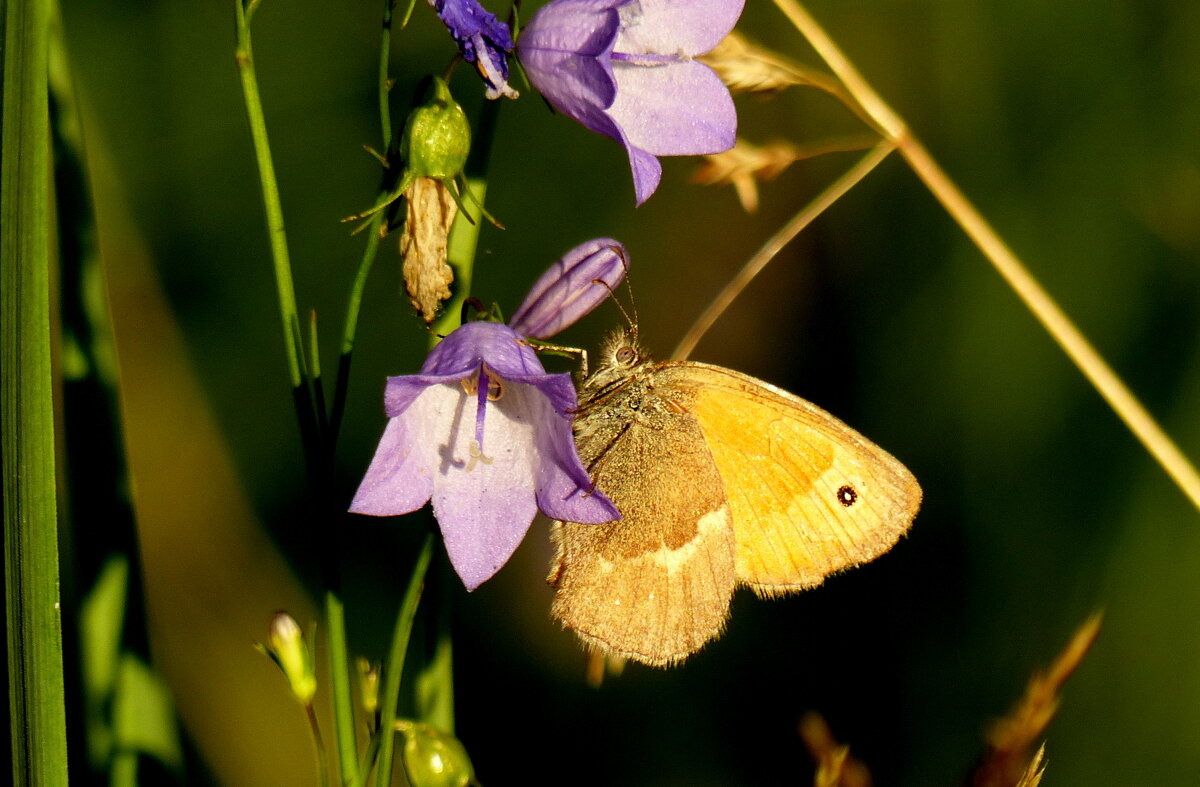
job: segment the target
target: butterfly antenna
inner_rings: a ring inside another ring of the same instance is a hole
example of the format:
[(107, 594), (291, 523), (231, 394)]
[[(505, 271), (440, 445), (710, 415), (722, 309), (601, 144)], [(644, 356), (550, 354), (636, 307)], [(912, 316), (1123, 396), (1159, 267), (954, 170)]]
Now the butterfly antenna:
[(623, 249), (618, 251), (625, 269), (625, 281), (630, 300), (630, 306), (628, 312), (622, 305), (614, 294), (613, 299), (625, 319), (630, 327), (630, 336), (636, 341), (639, 323), (634, 292), (629, 276), (629, 262), (625, 254)]
[(638, 318), (632, 285), (628, 282), (629, 262), (623, 249), (618, 246), (612, 249), (620, 256), (625, 272), (625, 279), (630, 299), (630, 307), (628, 311), (622, 304), (612, 286), (600, 279), (593, 279), (591, 283), (603, 286), (608, 292), (610, 297), (630, 327), (630, 335), (636, 340), (638, 329)]

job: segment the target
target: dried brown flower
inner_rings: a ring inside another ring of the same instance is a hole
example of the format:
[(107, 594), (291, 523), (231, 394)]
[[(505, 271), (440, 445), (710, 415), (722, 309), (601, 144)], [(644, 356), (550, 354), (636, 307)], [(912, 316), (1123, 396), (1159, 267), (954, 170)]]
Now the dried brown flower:
[(447, 238), (457, 212), (455, 201), (444, 184), (432, 178), (418, 176), (404, 193), (406, 201), (406, 218), (399, 245), (403, 261), (403, 274), (407, 292), (412, 303), (427, 324), (435, 320), (439, 304), (451, 296), (449, 285), (453, 282), (453, 271), (447, 263)]
[(759, 202), (757, 186), (758, 182), (773, 179), (796, 161), (830, 153), (867, 149), (879, 140), (870, 134), (850, 137), (829, 140), (809, 145), (796, 145), (786, 142), (776, 142), (760, 147), (739, 138), (730, 150), (704, 157), (706, 162), (693, 175), (692, 182), (702, 185), (733, 185), (744, 210), (749, 213), (756, 210)]

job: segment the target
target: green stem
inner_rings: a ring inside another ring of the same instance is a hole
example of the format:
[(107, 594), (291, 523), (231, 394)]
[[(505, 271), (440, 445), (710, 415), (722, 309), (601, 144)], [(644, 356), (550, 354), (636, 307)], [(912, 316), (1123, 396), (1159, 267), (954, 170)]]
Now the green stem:
[(352, 787), (361, 783), (358, 768), (358, 758), (349, 663), (343, 603), (339, 593), (330, 588), (325, 595), (326, 623), (328, 630), (329, 653), (336, 740), (342, 784)]
[(48, 38), (51, 13), (50, 0), (12, 0), (4, 5), (2, 132), (0, 136), (0, 219), (0, 355), (4, 371), (0, 378), (0, 402), (3, 411), (2, 456), (7, 643), (13, 783), (67, 785), (67, 754), (62, 654), (62, 633), (59, 609), (53, 392), (51, 372), (49, 210)]
[(386, 787), (390, 784), (395, 735), (394, 726), (405, 659), (417, 608), (433, 549), (433, 534), (427, 534), (425, 538), (396, 619), (388, 660), (383, 669), (383, 688), (379, 706), (381, 711), (380, 740), (376, 777), (377, 787)]
[(329, 417), (329, 449), (331, 454), (335, 447), (345, 407), (348, 388), (350, 367), (363, 295), (369, 274), (377, 255), (380, 240), (379, 229), (383, 220), (383, 213), (374, 215), (366, 231), (368, 240), (358, 267), (348, 300), (333, 399)]
[[(249, 18), (257, 7), (257, 0), (244, 5), (242, 0), (235, 0), (237, 27), (237, 45), (236, 56), (254, 148), (259, 170), (277, 288), (286, 357), (311, 480), (322, 512), (326, 512), (328, 467), (332, 449), (331, 431), (322, 428), (324, 412), (318, 420), (311, 382), (303, 367), (303, 344), (280, 198), (253, 61)], [(324, 549), (320, 560), (327, 590), (325, 600), (329, 642), (336, 741), (342, 783), (353, 786), (359, 784), (358, 760), (349, 672), (343, 605), (339, 593), (340, 580), (335, 555)]]
[[(444, 592), (438, 594), (433, 613), (436, 617), (437, 638), (432, 657), (421, 671), (416, 680), (417, 715), (420, 720), (441, 732), (453, 735), (455, 730), (453, 667), (453, 642), (451, 628), (451, 611), (449, 601)], [(444, 588), (447, 571), (442, 571), (438, 578)]]
[(305, 707), (306, 715), (309, 722), (317, 754), (319, 771), (318, 780), (321, 787), (328, 787), (329, 783), (328, 768), (328, 754), (324, 744), (314, 706), (309, 702)]
[(378, 75), (378, 99), (382, 137), (384, 144), (385, 153), (392, 142), (392, 132), (389, 101), (391, 82), (388, 72), (389, 68), (391, 32), (395, 0), (384, 0), (384, 7), (382, 20)]
[[(367, 279), (377, 255), (380, 238), (379, 230), (384, 219), (383, 214), (379, 213), (372, 216), (366, 231), (368, 240), (359, 264), (348, 301), (339, 358), (339, 364), (329, 419), (329, 449), (331, 454), (335, 447), (346, 402), (350, 369), (362, 299)], [(377, 92), (383, 150), (385, 154), (390, 150), (393, 142), (393, 133), (389, 102), (391, 82), (388, 72), (394, 4), (395, 0), (385, 0), (381, 29)], [(386, 189), (380, 189), (380, 195), (386, 194)]]
[(249, 20), (242, 0), (235, 0), (237, 23), (237, 40), (236, 59), (241, 80), (248, 119), (259, 171), (275, 275), (290, 380), (293, 388), (298, 388), (302, 383), (301, 364), (298, 349), (303, 341), (296, 330), (299, 322), (282, 209), (252, 54)]

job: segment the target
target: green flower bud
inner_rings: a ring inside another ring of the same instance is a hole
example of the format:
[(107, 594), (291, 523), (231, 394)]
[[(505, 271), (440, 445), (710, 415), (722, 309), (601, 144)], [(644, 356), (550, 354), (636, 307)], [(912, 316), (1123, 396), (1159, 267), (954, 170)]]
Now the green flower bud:
[(356, 662), (358, 671), (360, 695), (363, 708), (366, 713), (373, 717), (378, 710), (378, 700), (380, 672), (378, 666), (371, 663), (364, 657), (359, 657)]
[(457, 738), (440, 732), (427, 724), (402, 720), (398, 720), (394, 726), (406, 736), (402, 757), (407, 776), (413, 787), (464, 787), (475, 784), (474, 770), (464, 746)]
[(258, 649), (273, 660), (284, 674), (293, 694), (300, 703), (307, 705), (311, 703), (317, 687), (314, 660), (302, 630), (294, 618), (284, 612), (279, 612), (272, 619), (269, 631), (268, 645), (258, 644)]
[(438, 179), (453, 178), (463, 171), (470, 148), (470, 125), (463, 109), (452, 97), (447, 83), (439, 77), (433, 77), (428, 99), (411, 112), (406, 121), (399, 150), (404, 158), (406, 177), (423, 176)]

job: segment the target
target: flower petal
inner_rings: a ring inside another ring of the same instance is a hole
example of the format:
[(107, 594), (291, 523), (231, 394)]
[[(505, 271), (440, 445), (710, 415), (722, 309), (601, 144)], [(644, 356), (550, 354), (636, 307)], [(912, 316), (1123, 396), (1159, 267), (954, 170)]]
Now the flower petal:
[(465, 61), (476, 65), (487, 86), (487, 97), (493, 99), (503, 95), (514, 98), (518, 95), (507, 84), (508, 70), (506, 54), (514, 48), (509, 27), (485, 9), (475, 0), (429, 0), (455, 41)]
[(437, 448), (440, 459), (434, 476), (433, 505), (452, 565), (470, 591), (491, 577), (509, 558), (523, 538), (537, 510), (534, 468), (540, 464), (535, 434), (546, 426), (544, 400), (532, 386), (508, 382), (499, 401), (489, 403), (484, 429), (483, 452), (475, 441), (474, 400), (460, 390), (456, 395), (460, 401), (459, 416), (452, 422), (448, 438), (444, 433)]
[(481, 321), (464, 324), (443, 339), (428, 355), (419, 374), (410, 377), (428, 384), (464, 379), (472, 375), (485, 363), (503, 377), (533, 375), (544, 375), (545, 371), (535, 353), (518, 333), (508, 326), (498, 323)]
[(613, 7), (629, 0), (558, 0), (541, 8), (523, 29), (517, 43), (517, 51), (530, 82), (556, 110), (599, 133), (608, 133), (601, 110), (611, 104), (615, 96), (616, 85), (607, 59), (617, 36), (619, 19)]
[(709, 52), (732, 30), (743, 10), (744, 0), (636, 0), (620, 8), (621, 28), (615, 48), (617, 52), (632, 54), (681, 54), (689, 58)]
[(614, 74), (618, 84), (617, 97), (607, 113), (624, 131), (630, 145), (654, 155), (699, 155), (721, 152), (732, 147), (735, 141), (737, 120), (734, 104), (727, 88), (710, 68), (699, 62), (685, 61), (654, 67), (614, 62)]
[(628, 257), (623, 245), (613, 239), (599, 238), (585, 242), (568, 252), (548, 269), (536, 282), (508, 324), (520, 334), (544, 340), (558, 333), (591, 311), (605, 299), (624, 277), (628, 266)]
[(417, 396), (410, 401), (402, 415), (389, 420), (371, 463), (349, 507), (350, 512), (376, 516), (393, 516), (415, 511), (429, 501), (433, 491), (433, 470), (436, 459), (435, 446), (440, 425), (448, 422), (455, 406), (453, 386), (435, 386), (416, 390)]
[(600, 523), (618, 520), (622, 517), (613, 503), (594, 485), (578, 457), (570, 424), (566, 419), (551, 419), (543, 415), (538, 417), (544, 426), (534, 431), (538, 446), (538, 460), (536, 483), (536, 497), (538, 508), (548, 517), (578, 523)]
[(661, 164), (655, 156), (633, 146), (622, 136), (621, 141), (625, 146), (630, 160), (635, 192), (635, 204), (640, 205), (650, 198), (657, 188), (661, 179), (662, 171)]
[(616, 9), (631, 0), (556, 0), (540, 8), (521, 30), (518, 43), (519, 51), (536, 50), (547, 52), (571, 53), (591, 57), (597, 57), (608, 53), (616, 39), (620, 20)]

